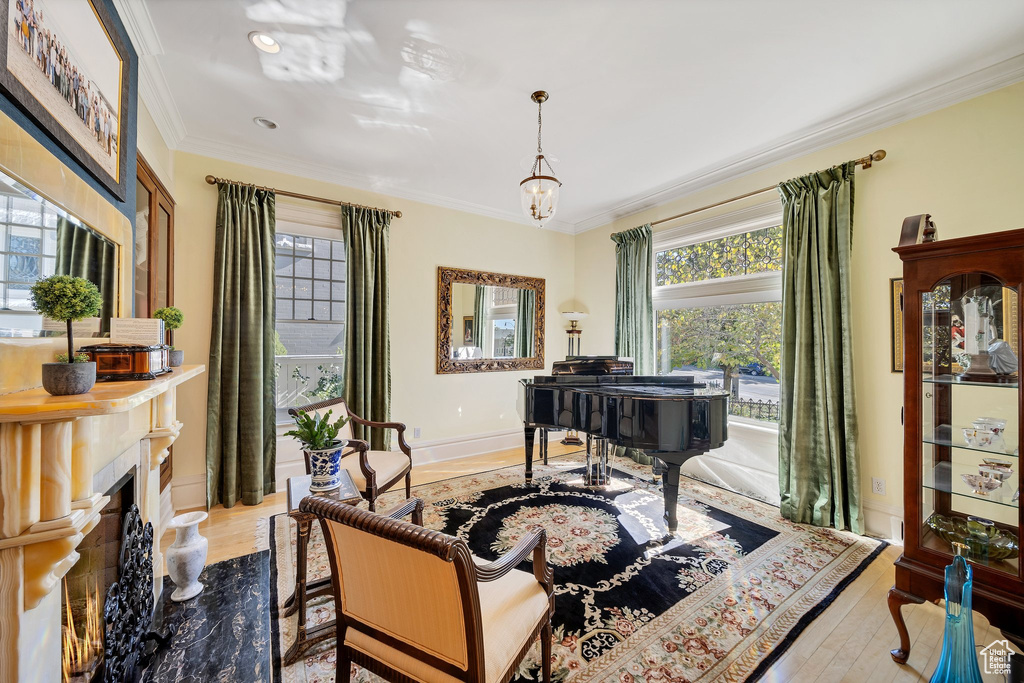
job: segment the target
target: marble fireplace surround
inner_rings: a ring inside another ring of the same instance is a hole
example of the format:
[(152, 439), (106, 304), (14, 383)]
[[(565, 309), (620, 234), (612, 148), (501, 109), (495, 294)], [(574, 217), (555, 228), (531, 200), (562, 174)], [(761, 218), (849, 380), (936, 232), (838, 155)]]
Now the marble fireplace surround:
[[(160, 511), (160, 466), (183, 426), (176, 418), (176, 386), (203, 373), (204, 365), (185, 366), (151, 381), (100, 383), (89, 394), (53, 398), (39, 388), (0, 395), (0, 682), (60, 681), (61, 579), (78, 559), (77, 546), (99, 521), (99, 513), (109, 498), (100, 492), (106, 491), (135, 466), (135, 494), (144, 522), (153, 522), (155, 539), (164, 531)], [(163, 567), (158, 542), (154, 550), (154, 566)], [(155, 580), (154, 591), (158, 596), (162, 583)]]

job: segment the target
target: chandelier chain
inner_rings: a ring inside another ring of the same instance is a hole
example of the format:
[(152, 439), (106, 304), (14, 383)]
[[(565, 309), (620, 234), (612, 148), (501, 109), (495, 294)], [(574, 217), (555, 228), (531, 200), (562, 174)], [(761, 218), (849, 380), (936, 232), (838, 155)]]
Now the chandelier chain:
[(542, 117), (541, 113), (542, 107), (542, 103), (538, 102), (538, 136), (537, 140), (538, 144), (537, 149), (538, 154), (542, 154), (542, 136)]

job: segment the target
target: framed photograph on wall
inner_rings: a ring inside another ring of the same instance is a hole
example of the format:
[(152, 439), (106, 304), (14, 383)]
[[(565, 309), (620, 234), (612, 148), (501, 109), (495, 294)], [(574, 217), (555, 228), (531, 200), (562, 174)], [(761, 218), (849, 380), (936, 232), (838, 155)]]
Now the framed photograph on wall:
[(473, 338), (473, 324), (474, 316), (464, 316), (463, 326), (464, 332), (463, 336), (464, 346), (475, 346), (476, 344)]
[(134, 53), (128, 48), (127, 37), (121, 34), (104, 0), (0, 0), (0, 89), (121, 202), (125, 200), (128, 181), (128, 155), (136, 152), (120, 144), (135, 103), (129, 101), (127, 81), (134, 68)]
[(891, 372), (904, 372), (904, 347), (903, 342), (904, 338), (903, 327), (904, 282), (902, 278), (890, 278), (891, 333), (892, 337), (891, 354)]

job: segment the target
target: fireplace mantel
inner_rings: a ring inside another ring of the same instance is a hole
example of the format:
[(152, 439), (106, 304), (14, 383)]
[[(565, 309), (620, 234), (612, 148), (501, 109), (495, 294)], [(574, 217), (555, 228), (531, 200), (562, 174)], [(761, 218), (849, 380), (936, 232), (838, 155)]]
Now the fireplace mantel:
[[(116, 461), (135, 460), (142, 482), (140, 507), (144, 521), (153, 522), (156, 539), (160, 539), (159, 468), (183, 425), (176, 418), (175, 387), (204, 372), (204, 365), (180, 367), (154, 380), (100, 383), (84, 395), (52, 397), (39, 387), (0, 396), (0, 681), (36, 680), (41, 662), (60, 660), (60, 597), (54, 589), (78, 559), (77, 545), (95, 525), (108, 498), (94, 490), (94, 476)], [(163, 566), (157, 551), (153, 559), (156, 567)]]

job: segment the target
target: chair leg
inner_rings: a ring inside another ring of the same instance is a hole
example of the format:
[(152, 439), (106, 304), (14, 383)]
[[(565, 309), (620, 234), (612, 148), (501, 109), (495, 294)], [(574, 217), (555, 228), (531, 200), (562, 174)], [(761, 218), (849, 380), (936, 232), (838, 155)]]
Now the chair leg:
[(542, 657), (542, 681), (545, 683), (551, 683), (551, 671), (552, 629), (551, 621), (549, 619), (542, 629), (541, 635)]
[(336, 683), (350, 683), (351, 677), (351, 659), (346, 647), (342, 646), (337, 648), (336, 660), (337, 664), (336, 671)]
[(411, 470), (407, 474), (405, 478), (405, 486), (406, 498), (407, 500), (411, 498)]
[(369, 511), (375, 512), (375, 499), (376, 497), (372, 491), (368, 497), (368, 503)]

